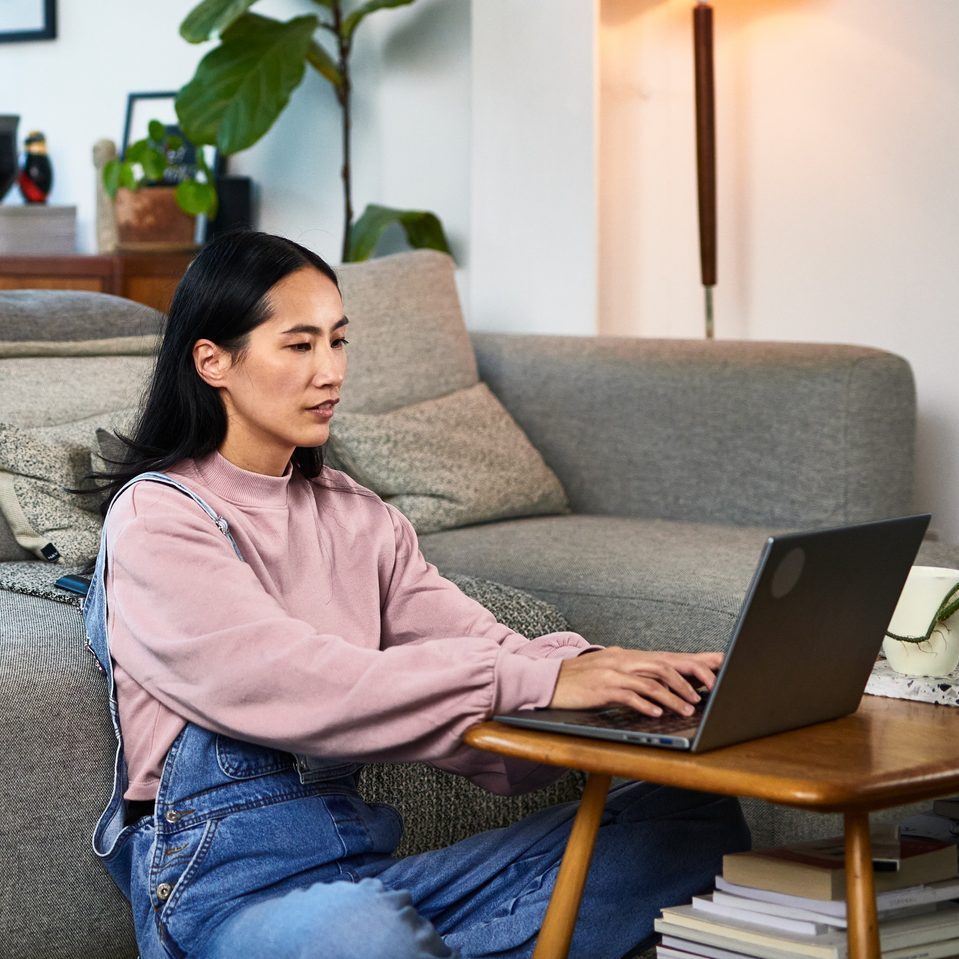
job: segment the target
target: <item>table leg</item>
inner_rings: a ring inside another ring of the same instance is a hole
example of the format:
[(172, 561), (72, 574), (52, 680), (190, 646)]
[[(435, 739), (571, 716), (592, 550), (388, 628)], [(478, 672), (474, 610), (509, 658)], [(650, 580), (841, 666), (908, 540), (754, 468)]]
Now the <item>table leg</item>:
[(611, 780), (609, 775), (593, 773), (589, 775), (576, 815), (532, 959), (563, 959), (567, 956), (598, 830), (603, 812)]
[(846, 812), (845, 817), (845, 856), (849, 959), (880, 959), (880, 951), (868, 812)]

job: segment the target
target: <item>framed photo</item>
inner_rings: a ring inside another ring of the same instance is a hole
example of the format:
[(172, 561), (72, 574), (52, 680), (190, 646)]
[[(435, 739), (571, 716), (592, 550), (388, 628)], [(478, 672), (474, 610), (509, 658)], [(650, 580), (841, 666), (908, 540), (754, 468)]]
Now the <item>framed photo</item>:
[(0, 42), (29, 41), (56, 38), (56, 0), (0, 0)]
[[(147, 137), (149, 124), (153, 119), (163, 123), (168, 133), (174, 133), (183, 139), (183, 145), (178, 152), (176, 163), (186, 173), (194, 171), (196, 164), (196, 147), (184, 137), (179, 125), (175, 110), (176, 91), (139, 92), (128, 94), (123, 136), (118, 154), (123, 157), (130, 144)], [(209, 146), (203, 146), (204, 157), (210, 170), (216, 174), (220, 172), (218, 150)], [(183, 177), (174, 175), (169, 178), (173, 184)], [(0, 0), (1, 7), (5, 0)]]

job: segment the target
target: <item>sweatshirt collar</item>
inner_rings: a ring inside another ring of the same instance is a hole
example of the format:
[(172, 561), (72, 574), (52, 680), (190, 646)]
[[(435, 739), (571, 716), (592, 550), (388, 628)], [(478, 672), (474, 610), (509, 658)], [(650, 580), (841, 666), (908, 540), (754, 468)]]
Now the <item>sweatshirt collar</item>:
[(289, 485), (292, 475), (292, 464), (288, 465), (283, 474), (278, 477), (252, 472), (239, 468), (215, 451), (207, 457), (195, 461), (195, 468), (205, 486), (224, 499), (237, 505), (280, 508), (287, 507)]

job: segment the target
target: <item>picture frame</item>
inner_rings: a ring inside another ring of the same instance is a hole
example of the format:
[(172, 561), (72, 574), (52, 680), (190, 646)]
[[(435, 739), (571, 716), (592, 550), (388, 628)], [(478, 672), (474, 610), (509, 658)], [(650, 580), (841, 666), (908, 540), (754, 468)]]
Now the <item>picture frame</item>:
[[(195, 147), (186, 138), (180, 129), (175, 107), (176, 91), (151, 91), (128, 93), (122, 140), (118, 153), (121, 158), (125, 156), (126, 151), (130, 144), (148, 136), (148, 127), (151, 120), (157, 120), (164, 124), (168, 129), (175, 128), (177, 133), (184, 139), (183, 162), (187, 168), (195, 163)], [(210, 146), (203, 146), (203, 154), (209, 168), (216, 176), (222, 172), (222, 163), (217, 150)]]
[(56, 0), (3, 0), (0, 4), (0, 42), (17, 42), (50, 39), (56, 39)]

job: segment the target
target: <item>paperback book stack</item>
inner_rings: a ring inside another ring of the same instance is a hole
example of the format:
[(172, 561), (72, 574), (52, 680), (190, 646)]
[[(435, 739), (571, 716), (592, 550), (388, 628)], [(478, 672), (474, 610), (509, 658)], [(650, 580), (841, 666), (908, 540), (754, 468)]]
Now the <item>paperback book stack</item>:
[[(754, 956), (763, 959), (845, 959), (848, 955), (843, 842), (841, 838), (724, 856), (723, 871), (712, 894), (695, 898), (691, 904), (665, 908), (655, 925), (662, 938), (656, 959), (741, 959)], [(895, 850), (873, 860), (882, 959), (944, 959), (959, 956), (959, 905), (949, 900), (959, 899), (957, 848), (955, 844), (919, 837), (905, 837), (895, 842)]]
[(959, 797), (950, 797), (934, 801), (930, 809), (926, 812), (916, 814), (903, 820), (900, 825), (900, 830), (903, 835), (916, 835), (959, 844)]
[(76, 207), (34, 204), (0, 206), (0, 254), (20, 255), (25, 254), (70, 254), (76, 252)]

